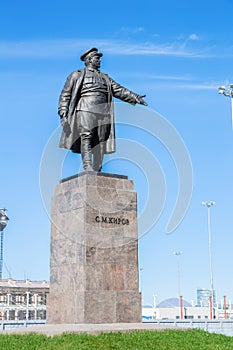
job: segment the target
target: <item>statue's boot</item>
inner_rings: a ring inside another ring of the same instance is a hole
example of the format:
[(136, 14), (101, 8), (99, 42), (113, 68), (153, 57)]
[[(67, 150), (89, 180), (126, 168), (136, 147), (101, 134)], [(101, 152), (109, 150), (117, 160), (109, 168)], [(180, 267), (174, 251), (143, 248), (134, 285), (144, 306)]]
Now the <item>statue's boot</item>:
[(105, 144), (101, 143), (94, 147), (93, 152), (93, 167), (94, 171), (101, 172), (103, 160), (104, 154), (104, 145)]
[(85, 171), (93, 171), (92, 164), (92, 158), (91, 145), (91, 141), (89, 137), (87, 137), (91, 135), (81, 135), (81, 152), (83, 167)]

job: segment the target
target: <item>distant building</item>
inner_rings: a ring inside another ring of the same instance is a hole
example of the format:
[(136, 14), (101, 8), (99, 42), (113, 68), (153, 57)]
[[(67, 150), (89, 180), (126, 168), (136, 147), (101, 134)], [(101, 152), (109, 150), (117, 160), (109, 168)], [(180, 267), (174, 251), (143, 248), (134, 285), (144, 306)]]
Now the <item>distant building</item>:
[[(164, 308), (179, 307), (180, 305), (180, 299), (178, 298), (169, 298), (161, 302), (157, 305), (157, 308)], [(184, 299), (182, 301), (183, 306), (186, 307), (191, 307), (192, 305)]]
[[(179, 301), (179, 298), (170, 298), (161, 302), (156, 306), (146, 305), (142, 307), (142, 319), (147, 320), (179, 320), (181, 313)], [(210, 309), (209, 305), (200, 307), (198, 306), (193, 306), (189, 303), (183, 299), (183, 319), (192, 319), (197, 320), (210, 319)], [(227, 303), (226, 311), (224, 313), (223, 304), (213, 308), (213, 314), (212, 316), (214, 319), (223, 320), (224, 318), (229, 319), (233, 319), (233, 309), (231, 303)]]
[[(210, 296), (212, 295), (212, 291), (209, 289), (202, 288), (198, 288), (197, 291), (197, 307), (209, 307), (210, 303)], [(213, 306), (216, 306), (216, 293), (214, 289), (213, 292)]]
[[(45, 281), (33, 281), (27, 280), (19, 281), (12, 279), (4, 279), (0, 281), (0, 320), (46, 320), (46, 302), (49, 291), (49, 282)], [(180, 319), (180, 303), (179, 298), (169, 298), (154, 306), (148, 305), (142, 306), (142, 319)], [(186, 319), (208, 319), (210, 315), (210, 309), (209, 304), (195, 307), (183, 299), (183, 317)], [(224, 311), (223, 303), (213, 307), (213, 317), (217, 319), (233, 319), (233, 308), (229, 300)], [(209, 295), (206, 291), (210, 292), (210, 290), (202, 289), (198, 289), (199, 293), (198, 294), (200, 302), (204, 304), (204, 300), (208, 300)]]
[(46, 320), (46, 303), (47, 295), (49, 291), (49, 283), (45, 281), (32, 281), (28, 280), (22, 281), (18, 281), (11, 279), (4, 279), (0, 281), (0, 320)]

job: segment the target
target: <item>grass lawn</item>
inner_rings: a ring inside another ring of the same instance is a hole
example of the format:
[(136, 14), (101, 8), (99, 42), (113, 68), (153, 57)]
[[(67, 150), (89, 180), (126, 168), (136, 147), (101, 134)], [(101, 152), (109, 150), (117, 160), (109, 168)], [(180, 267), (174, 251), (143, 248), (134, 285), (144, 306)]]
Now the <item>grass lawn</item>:
[(152, 349), (167, 350), (205, 350), (220, 349), (233, 350), (233, 338), (218, 334), (212, 334), (199, 330), (189, 330), (185, 331), (175, 330), (166, 330), (164, 331), (141, 331), (125, 333), (102, 333), (97, 336), (85, 334), (64, 334), (59, 336), (49, 337), (37, 334), (19, 335), (0, 335), (0, 350), (129, 350), (148, 350)]

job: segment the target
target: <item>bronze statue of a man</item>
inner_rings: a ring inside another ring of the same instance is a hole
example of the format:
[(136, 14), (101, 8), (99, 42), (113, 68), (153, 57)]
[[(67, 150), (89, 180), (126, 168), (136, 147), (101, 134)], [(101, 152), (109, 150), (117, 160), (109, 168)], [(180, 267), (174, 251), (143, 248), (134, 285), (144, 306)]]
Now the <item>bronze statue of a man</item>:
[(80, 59), (85, 62), (85, 68), (75, 71), (69, 75), (60, 96), (58, 110), (63, 128), (59, 146), (71, 150), (75, 153), (81, 153), (84, 171), (101, 171), (104, 154), (115, 152), (115, 138), (113, 108), (113, 97), (117, 98), (134, 105), (138, 103), (146, 106), (147, 104), (143, 99), (144, 95), (139, 95), (118, 84), (107, 75), (99, 71), (100, 65), (100, 58), (104, 55), (96, 48), (91, 48), (82, 55)]

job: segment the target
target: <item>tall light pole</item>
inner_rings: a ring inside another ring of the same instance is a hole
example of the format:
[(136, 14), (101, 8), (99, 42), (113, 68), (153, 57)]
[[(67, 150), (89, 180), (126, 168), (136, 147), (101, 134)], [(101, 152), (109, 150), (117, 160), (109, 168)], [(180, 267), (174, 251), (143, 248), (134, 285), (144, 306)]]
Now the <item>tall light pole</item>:
[(4, 232), (3, 234), (5, 227), (6, 227), (9, 220), (9, 219), (6, 214), (6, 209), (4, 208), (2, 209), (0, 209), (0, 281), (2, 278), (3, 260), (3, 244)]
[(139, 271), (140, 269), (140, 290), (142, 296), (143, 290), (143, 272), (144, 268), (142, 267), (140, 267)]
[(181, 292), (180, 274), (180, 255), (184, 252), (180, 251), (175, 251), (174, 254), (175, 255), (177, 256), (177, 270), (178, 286), (178, 292), (180, 307), (180, 319), (183, 319), (183, 302)]
[(212, 310), (214, 299), (214, 291), (213, 276), (213, 272), (212, 255), (212, 241), (211, 232), (210, 215), (210, 208), (217, 203), (213, 201), (208, 201), (210, 202), (202, 202), (202, 205), (206, 207), (207, 207), (208, 219), (208, 235), (209, 253), (210, 273), (210, 281), (212, 301), (211, 309), (211, 313), (212, 315)]
[(218, 93), (223, 95), (227, 97), (230, 97), (231, 101), (231, 105), (232, 121), (232, 129), (233, 127), (233, 84), (229, 84), (231, 85), (227, 88), (224, 86), (220, 86), (218, 89)]

